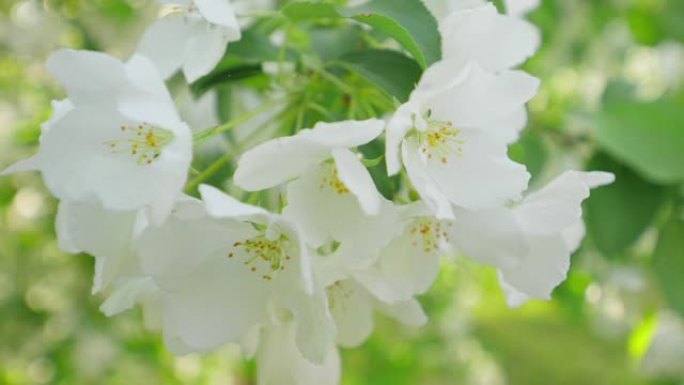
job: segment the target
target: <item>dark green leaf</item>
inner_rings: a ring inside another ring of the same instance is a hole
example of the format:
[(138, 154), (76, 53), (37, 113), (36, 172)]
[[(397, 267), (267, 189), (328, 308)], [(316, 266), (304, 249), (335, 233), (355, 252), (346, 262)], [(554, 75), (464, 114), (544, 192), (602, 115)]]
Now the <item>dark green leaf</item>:
[(406, 101), (419, 79), (421, 74), (421, 68), (414, 60), (402, 54), (395, 51), (383, 50), (366, 50), (347, 54), (339, 59), (339, 63), (346, 68), (357, 73), (378, 86), (390, 95), (395, 97), (401, 101)]
[(671, 219), (661, 231), (654, 255), (654, 269), (659, 278), (666, 298), (673, 309), (677, 310), (680, 314), (684, 315), (684, 220), (674, 215)]
[(365, 48), (366, 44), (361, 37), (360, 27), (356, 25), (348, 25), (346, 26), (337, 26), (333, 27), (325, 26), (314, 26), (309, 30), (312, 48), (316, 51), (318, 55), (323, 62), (327, 62), (338, 58), (350, 52), (356, 51)]
[(385, 33), (394, 39), (415, 58), (418, 63), (424, 68), (441, 59), (441, 40), (436, 19), (420, 0), (371, 0), (370, 2), (361, 6), (340, 11), (344, 15), (369, 25)]
[(596, 139), (603, 148), (614, 157), (626, 163), (647, 178), (658, 183), (676, 183), (684, 180), (684, 108), (674, 103), (663, 101), (647, 104), (624, 102), (609, 105), (600, 113), (596, 117)]
[(618, 258), (651, 224), (663, 201), (665, 188), (649, 183), (627, 167), (604, 155), (598, 155), (589, 164), (587, 168), (612, 172), (616, 175), (616, 181), (612, 184), (592, 191), (591, 196), (587, 201), (585, 205), (587, 230), (595, 245), (607, 258)]

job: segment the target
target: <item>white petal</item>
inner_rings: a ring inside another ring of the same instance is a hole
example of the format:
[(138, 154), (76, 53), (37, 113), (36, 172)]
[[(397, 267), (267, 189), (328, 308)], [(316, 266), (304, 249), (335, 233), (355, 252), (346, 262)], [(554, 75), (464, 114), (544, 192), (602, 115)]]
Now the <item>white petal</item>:
[(521, 71), (503, 71), (497, 74), (491, 73), (472, 63), (469, 68), (468, 75), (463, 81), (436, 94), (426, 103), (432, 110), (432, 117), (437, 120), (452, 121), (456, 128), (468, 127), (473, 128), (485, 127), (493, 122), (498, 122), (503, 118), (516, 112), (527, 102), (536, 95), (539, 84), (539, 80)]
[(493, 4), (489, 3), (484, 6), (452, 13), (440, 23), (440, 31), (443, 37), (442, 42), (443, 57), (446, 59), (457, 58), (461, 60), (466, 59), (476, 62), (489, 71), (498, 71), (511, 68), (522, 63), (538, 49), (541, 40), (539, 32), (535, 26), (519, 18), (499, 14)]
[(413, 139), (404, 141), (402, 148), (402, 155), (408, 176), (414, 187), (424, 200), (426, 205), (430, 208), (437, 218), (442, 219), (454, 219), (453, 209), (446, 195), (440, 191), (440, 187), (431, 179), (427, 171), (423, 162), (420, 158), (420, 153), (417, 145)]
[(385, 314), (396, 319), (404, 324), (404, 325), (416, 327), (424, 326), (428, 322), (428, 318), (419, 302), (412, 298), (411, 300), (392, 305), (384, 304), (379, 304), (379, 310)]
[(191, 37), (187, 43), (183, 67), (183, 72), (187, 81), (191, 83), (210, 72), (215, 68), (225, 53), (228, 42), (228, 36), (224, 33), (224, 29), (216, 27), (203, 23), (197, 23), (192, 26)]
[(598, 172), (586, 172), (568, 171), (558, 177), (542, 189), (526, 197), (520, 206), (515, 209), (516, 216), (527, 232), (538, 234), (555, 234), (574, 224), (581, 219), (582, 211), (581, 202), (589, 196), (591, 187), (596, 187), (610, 183), (614, 180), (614, 176), (608, 173)]
[(328, 304), (325, 291), (321, 286), (317, 286), (311, 293), (306, 293), (295, 285), (287, 284), (275, 288), (273, 295), (273, 302), (278, 306), (290, 311), (296, 324), (295, 340), (301, 354), (308, 360), (316, 364), (322, 364), (335, 342), (336, 330), (335, 323), (328, 309)]
[(356, 154), (345, 148), (335, 148), (332, 153), (338, 172), (339, 178), (345, 185), (356, 197), (364, 212), (369, 215), (378, 215), (380, 208), (380, 202), (381, 198), (371, 177), (368, 171), (361, 162)]
[(208, 22), (224, 27), (226, 31), (225, 34), (229, 37), (230, 41), (234, 41), (240, 39), (240, 27), (234, 10), (231, 6), (229, 0), (193, 0), (202, 15)]
[(503, 205), (509, 201), (520, 199), (522, 193), (527, 187), (530, 176), (523, 165), (514, 162), (508, 158), (506, 146), (493, 140), (486, 135), (475, 131), (463, 130), (459, 136), (463, 143), (461, 147), (462, 155), (452, 154), (445, 163), (438, 159), (425, 159), (425, 166), (429, 177), (438, 188), (453, 204), (467, 209), (474, 210)]
[(200, 269), (175, 283), (172, 291), (161, 288), (165, 295), (164, 303), (165, 311), (164, 317), (174, 320), (180, 338), (188, 346), (197, 351), (207, 351), (228, 343), (239, 343), (253, 326), (262, 320), (265, 314), (268, 295), (266, 286), (241, 269), (234, 268), (221, 259), (215, 258), (202, 265)]
[(133, 308), (140, 297), (158, 293), (158, 289), (150, 277), (145, 277), (139, 278), (128, 279), (118, 286), (115, 290), (105, 301), (100, 307), (100, 311), (104, 314), (109, 317)]
[(369, 119), (362, 121), (357, 121), (353, 120), (334, 122), (335, 123), (320, 122), (315, 125), (313, 129), (300, 131), (297, 135), (304, 137), (312, 141), (329, 148), (340, 147), (344, 147), (349, 148), (359, 146), (367, 143), (378, 137), (382, 132), (385, 126), (385, 121), (377, 119)]
[(386, 151), (385, 156), (387, 167), (387, 171), (390, 176), (397, 174), (401, 169), (401, 162), (400, 157), (401, 145), (406, 135), (413, 127), (413, 121), (412, 116), (419, 113), (416, 106), (407, 103), (401, 106), (390, 120), (387, 126), (386, 141)]
[(295, 322), (289, 322), (283, 325), (273, 326), (265, 329), (262, 333), (257, 359), (257, 385), (302, 385), (306, 384), (327, 385), (338, 385), (340, 378), (340, 360), (337, 349), (333, 346), (329, 346), (326, 352), (325, 358), (321, 364), (316, 364), (306, 359), (300, 352), (295, 343)]
[(190, 131), (185, 125), (181, 124), (179, 115), (163, 80), (151, 61), (144, 56), (134, 54), (126, 64), (128, 81), (130, 85), (123, 94), (119, 97), (118, 104), (122, 113), (132, 120), (144, 122), (155, 126), (166, 127), (174, 131), (177, 136), (183, 131)]
[[(553, 289), (565, 280), (570, 264), (570, 252), (563, 238), (559, 236), (528, 236), (529, 251), (524, 261), (520, 266), (509, 269), (500, 269), (500, 279), (520, 293), (530, 298), (543, 299), (550, 299)], [(520, 301), (520, 295), (514, 292), (509, 302), (514, 303)]]
[(567, 228), (562, 231), (561, 235), (565, 241), (569, 251), (573, 253), (579, 248), (584, 237), (586, 233), (586, 228), (584, 223), (581, 219), (574, 224)]
[(254, 191), (261, 190), (275, 186), (301, 175), (305, 171), (313, 164), (320, 163), (330, 155), (329, 149), (300, 136), (293, 136), (274, 139), (259, 145), (246, 152), (240, 157), (233, 181), (240, 187), (248, 191)]
[(447, 229), (451, 242), (467, 257), (479, 263), (505, 268), (520, 266), (529, 250), (524, 233), (511, 211), (505, 208), (495, 208), (486, 210), (472, 212), (465, 210), (457, 210), (455, 220)]
[(119, 130), (121, 125), (132, 123), (112, 109), (96, 106), (82, 106), (71, 111), (43, 135), (39, 155), (45, 183), (54, 195), (61, 199), (76, 201), (97, 198), (107, 209), (118, 210), (134, 210), (150, 205), (155, 213), (158, 220), (167, 214), (185, 182), (190, 161), (192, 148), (189, 132), (178, 131), (187, 135), (176, 135), (171, 143), (163, 148), (160, 156), (151, 164), (140, 165), (136, 159), (128, 153), (116, 153), (106, 144), (112, 140), (124, 140), (129, 138)]
[(309, 245), (313, 247), (319, 247), (329, 241), (335, 240), (341, 243), (342, 252), (350, 254), (363, 253), (362, 258), (385, 245), (397, 231), (397, 223), (398, 214), (388, 202), (381, 200), (379, 215), (369, 216), (364, 213), (357, 198), (350, 193), (339, 193), (325, 183), (324, 178), (329, 178), (330, 165), (323, 165), (313, 168), (297, 180), (290, 183), (287, 188), (288, 204), (283, 212), (285, 216), (292, 219), (302, 229), (302, 233)]
[[(236, 241), (241, 241), (256, 235), (256, 231), (252, 229), (251, 225), (235, 221), (225, 220), (221, 221), (206, 216), (193, 219), (185, 219), (172, 215), (162, 226), (150, 228), (140, 236), (136, 243), (136, 247), (145, 273), (153, 277), (159, 286), (163, 288), (172, 289), (177, 280), (191, 274), (198, 269), (202, 269), (202, 265), (213, 259), (228, 261), (227, 253)], [(252, 278), (245, 267), (239, 267), (239, 273)], [(227, 255), (220, 256), (216, 255), (222, 252)], [(230, 260), (232, 266), (238, 264)]]
[(146, 30), (141, 39), (136, 52), (145, 56), (152, 60), (163, 78), (167, 78), (174, 74), (182, 65), (185, 58), (185, 48), (191, 36), (191, 23), (181, 14), (177, 13), (168, 15), (156, 21)]
[(506, 12), (513, 16), (521, 17), (527, 13), (539, 7), (540, 3), (540, 0), (504, 0), (506, 7)]
[(373, 300), (363, 288), (351, 280), (347, 280), (339, 282), (328, 289), (328, 294), (330, 310), (337, 326), (338, 332), (337, 340), (339, 345), (346, 347), (356, 347), (365, 341), (371, 335), (373, 328)]
[(84, 104), (95, 103), (110, 99), (119, 89), (125, 85), (125, 69), (123, 64), (120, 60), (100, 52), (86, 51), (80, 51), (69, 49), (61, 49), (52, 54), (48, 59), (46, 67), (67, 90), (70, 100), (77, 104)]
[(210, 215), (219, 218), (244, 218), (256, 216), (262, 216), (266, 217), (270, 215), (267, 211), (259, 207), (244, 203), (228, 195), (217, 188), (207, 185), (200, 185), (199, 191), (207, 211)]
[(439, 250), (425, 251), (424, 246), (415, 235), (408, 233), (395, 239), (381, 251), (377, 261), (371, 268), (358, 271), (353, 274), (354, 278), (367, 288), (370, 293), (383, 302), (392, 303), (406, 301), (417, 295), (427, 292), (434, 282), (439, 271)]
[(494, 139), (508, 145), (517, 141), (522, 130), (526, 127), (528, 120), (528, 114), (526, 108), (521, 107), (509, 115), (503, 116), (482, 126), (481, 129)]
[(131, 212), (106, 210), (96, 203), (62, 201), (59, 206), (56, 223), (56, 230), (60, 248), (67, 252), (85, 252), (95, 257), (98, 265), (93, 292), (96, 293), (106, 287), (117, 278), (128, 275), (136, 275), (138, 271), (137, 262), (132, 251), (132, 241), (136, 212)]

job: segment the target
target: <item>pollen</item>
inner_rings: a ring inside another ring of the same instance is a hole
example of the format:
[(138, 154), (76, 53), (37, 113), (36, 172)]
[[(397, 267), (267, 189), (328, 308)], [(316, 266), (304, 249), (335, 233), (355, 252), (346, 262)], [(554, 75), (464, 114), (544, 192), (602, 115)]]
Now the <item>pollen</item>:
[(438, 251), (441, 245), (449, 241), (448, 233), (445, 231), (444, 226), (441, 222), (434, 218), (426, 217), (422, 217), (417, 219), (410, 225), (409, 230), (411, 241), (413, 245), (420, 248), (425, 253), (432, 253)]
[(160, 157), (163, 148), (173, 140), (173, 135), (170, 131), (160, 128), (152, 126), (146, 123), (142, 123), (138, 125), (123, 125), (119, 127), (123, 137), (119, 139), (109, 140), (103, 143), (115, 154), (127, 154), (135, 160), (137, 164), (142, 166), (151, 164)]
[(281, 235), (277, 240), (268, 239), (263, 233), (254, 237), (234, 243), (231, 250), (226, 256), (230, 259), (241, 259), (241, 263), (251, 272), (256, 273), (265, 281), (271, 281), (277, 273), (285, 270), (287, 262), (293, 259), (289, 253), (292, 249), (289, 241), (286, 236)]
[(449, 163), (449, 157), (454, 155), (459, 157), (463, 155), (463, 149), (464, 141), (460, 138), (461, 130), (454, 128), (452, 121), (442, 121), (431, 119), (429, 111), (424, 118), (428, 124), (425, 130), (417, 132), (420, 152), (430, 160), (436, 160), (444, 164)]
[(339, 178), (337, 167), (333, 163), (328, 163), (323, 166), (325, 170), (322, 177), (320, 181), (320, 188), (323, 189), (329, 188), (333, 191), (339, 195), (344, 195), (350, 193), (350, 191), (344, 183)]

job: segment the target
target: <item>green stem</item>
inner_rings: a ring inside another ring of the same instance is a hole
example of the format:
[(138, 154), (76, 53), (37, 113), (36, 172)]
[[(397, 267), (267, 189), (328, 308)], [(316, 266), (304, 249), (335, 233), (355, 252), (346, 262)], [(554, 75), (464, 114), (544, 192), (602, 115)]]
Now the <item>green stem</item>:
[(284, 112), (280, 112), (275, 119), (266, 121), (265, 123), (256, 128), (246, 137), (242, 140), (240, 144), (236, 145), (228, 150), (221, 157), (216, 160), (198, 175), (186, 184), (184, 191), (189, 194), (196, 190), (198, 186), (207, 180), (232, 160), (234, 156), (238, 153), (258, 135), (265, 129), (273, 124), (273, 122), (280, 120)]
[(188, 183), (185, 188), (185, 192), (189, 194), (197, 189), (198, 186), (208, 179), (217, 172), (228, 163), (229, 163), (235, 154), (237, 147), (235, 147), (228, 151), (197, 176)]
[(195, 145), (201, 144), (206, 140), (216, 135), (230, 130), (240, 125), (273, 108), (278, 106), (286, 101), (286, 99), (280, 99), (278, 100), (263, 104), (257, 108), (250, 111), (243, 115), (224, 124), (198, 132), (193, 135), (193, 141)]

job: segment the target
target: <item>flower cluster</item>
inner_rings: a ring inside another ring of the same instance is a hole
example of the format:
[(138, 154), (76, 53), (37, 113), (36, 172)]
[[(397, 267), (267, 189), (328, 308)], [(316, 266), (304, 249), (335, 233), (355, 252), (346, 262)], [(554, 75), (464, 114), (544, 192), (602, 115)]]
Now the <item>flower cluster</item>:
[[(49, 190), (60, 202), (56, 225), (60, 247), (68, 252), (85, 252), (96, 257), (94, 291), (108, 293), (101, 310), (110, 316), (140, 304), (151, 323), (162, 330), (167, 347), (175, 353), (206, 352), (229, 343), (242, 344), (246, 353), (257, 356), (259, 380), (262, 384), (337, 384), (341, 373), (337, 347), (357, 347), (372, 333), (374, 312), (384, 313), (408, 325), (421, 326), (428, 320), (415, 296), (428, 292), (439, 272), (441, 255), (458, 252), (478, 263), (495, 267), (508, 302), (513, 307), (531, 299), (549, 299), (553, 289), (565, 279), (572, 253), (578, 248), (583, 232), (581, 204), (592, 188), (612, 182), (612, 175), (600, 172), (565, 172), (539, 191), (527, 192), (530, 175), (524, 166), (509, 159), (507, 151), (527, 122), (526, 104), (536, 93), (540, 81), (515, 68), (531, 56), (541, 43), (537, 30), (517, 14), (500, 14), (491, 3), (469, 2), (438, 15), (443, 59), (427, 67), (408, 100), (387, 116), (363, 120), (319, 122), (292, 135), (272, 138), (241, 154), (231, 182), (248, 193), (271, 189), (283, 192), (278, 204), (268, 209), (243, 202), (210, 185), (199, 185), (199, 197), (183, 193), (193, 156), (193, 132), (180, 117), (164, 81), (180, 69), (189, 83), (209, 73), (224, 55), (228, 44), (241, 38), (240, 23), (228, 0), (163, 0), (167, 13), (144, 33), (136, 53), (126, 62), (96, 52), (61, 50), (51, 55), (46, 68), (66, 87), (68, 99), (54, 102), (52, 118), (43, 124), (39, 153), (6, 169), (3, 174), (29, 170), (40, 171)], [(391, 200), (380, 194), (359, 148), (370, 143), (384, 143), (387, 175), (403, 175), (405, 191)]]

